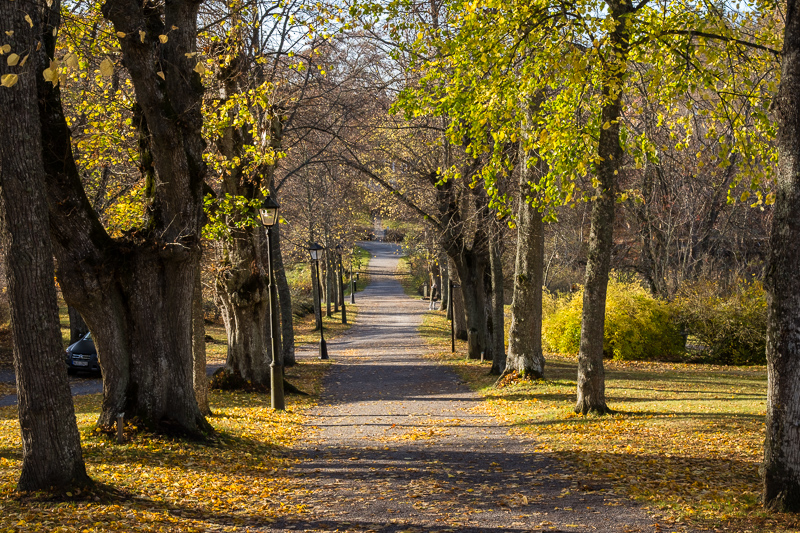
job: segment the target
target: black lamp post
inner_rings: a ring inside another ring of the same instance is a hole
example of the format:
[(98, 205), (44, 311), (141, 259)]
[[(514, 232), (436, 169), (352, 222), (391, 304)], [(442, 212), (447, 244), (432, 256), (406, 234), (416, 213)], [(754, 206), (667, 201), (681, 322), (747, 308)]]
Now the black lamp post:
[[(320, 254), (324, 247), (314, 242), (310, 242), (308, 248), (312, 262), (314, 293), (319, 294), (319, 271), (318, 266)], [(324, 326), (321, 317), (321, 303), (319, 295), (314, 303), (319, 305), (315, 310), (316, 315), (320, 332), (320, 338), (319, 351), (320, 359), (324, 360), (329, 359), (327, 349), (327, 345), (324, 336)]]
[(271, 228), (277, 223), (279, 204), (269, 195), (264, 201), (259, 211), (260, 219), (266, 230), (269, 283), (270, 325), (270, 332), (272, 352), (272, 361), (270, 367), (271, 393), (271, 407), (276, 410), (285, 410), (285, 403), (283, 385), (283, 365), (281, 349), (279, 341), (279, 332), (277, 298), (277, 286), (274, 273), (271, 237)]
[(336, 244), (336, 251), (338, 255), (338, 266), (339, 298), (342, 310), (341, 319), (341, 324), (347, 324), (346, 310), (344, 294), (344, 282), (343, 259), (343, 248), (341, 244)]

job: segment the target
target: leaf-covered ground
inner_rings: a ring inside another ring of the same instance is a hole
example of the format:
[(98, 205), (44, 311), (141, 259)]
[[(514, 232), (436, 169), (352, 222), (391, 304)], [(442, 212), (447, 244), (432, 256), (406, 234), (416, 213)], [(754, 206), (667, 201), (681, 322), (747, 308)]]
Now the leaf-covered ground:
[(327, 363), (311, 361), (287, 370), (287, 378), (301, 389), (315, 394), (309, 397), (289, 396), (287, 412), (277, 413), (271, 410), (267, 394), (212, 391), (211, 404), (214, 415), (208, 419), (217, 431), (216, 439), (209, 443), (178, 441), (141, 433), (132, 435), (130, 442), (121, 445), (91, 430), (99, 412), (101, 397), (97, 395), (75, 397), (77, 415), (88, 473), (99, 485), (89, 491), (62, 494), (56, 499), (31, 497), (21, 498), (14, 491), (21, 464), (19, 429), (15, 407), (0, 408), (0, 521), (0, 531), (225, 531), (247, 526), (264, 526), (286, 511), (283, 494), (287, 487), (285, 473), (293, 461), (284, 451), (300, 438), (304, 409), (314, 404)]
[(487, 375), (489, 365), (464, 360), (465, 345), (461, 343), (455, 355), (449, 353), (449, 325), (441, 312), (428, 313), (421, 330), (434, 349), (433, 357), (447, 362), (487, 399), (484, 411), (512, 423), (514, 433), (541, 442), (543, 452), (551, 452), (571, 463), (576, 479), (593, 479), (613, 483), (619, 491), (658, 510), (672, 523), (690, 523), (694, 528), (719, 531), (764, 532), (800, 531), (800, 519), (791, 515), (763, 513), (758, 502), (760, 483), (758, 469), (763, 453), (766, 382), (766, 368), (606, 361), (606, 393), (609, 406), (618, 413), (607, 417), (583, 417), (574, 414), (577, 366), (573, 358), (547, 355), (546, 381), (505, 382), (501, 388), (494, 387), (496, 377)]

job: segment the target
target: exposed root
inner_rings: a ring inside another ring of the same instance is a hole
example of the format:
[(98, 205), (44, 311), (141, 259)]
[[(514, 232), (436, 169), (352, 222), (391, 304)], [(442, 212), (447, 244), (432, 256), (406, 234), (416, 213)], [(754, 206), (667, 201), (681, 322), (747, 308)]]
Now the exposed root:
[(543, 377), (537, 376), (532, 373), (527, 374), (523, 374), (515, 370), (507, 370), (502, 373), (494, 385), (496, 388), (500, 388), (522, 382), (528, 382), (543, 381)]

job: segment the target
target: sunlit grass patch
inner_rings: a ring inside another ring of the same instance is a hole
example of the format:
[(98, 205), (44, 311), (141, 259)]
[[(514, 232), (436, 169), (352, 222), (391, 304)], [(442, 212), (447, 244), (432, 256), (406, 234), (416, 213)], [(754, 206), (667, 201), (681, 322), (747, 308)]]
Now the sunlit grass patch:
[(489, 364), (465, 360), (466, 343), (456, 340), (456, 354), (450, 354), (449, 325), (441, 312), (428, 312), (419, 331), (430, 342), (432, 356), (453, 367), (471, 386), (487, 399), (481, 408), (509, 424), (512, 432), (534, 438), (542, 452), (554, 453), (567, 461), (578, 484), (603, 484), (661, 511), (667, 523), (686, 522), (699, 529), (763, 532), (800, 531), (800, 520), (790, 515), (763, 513), (759, 503), (760, 480), (758, 468), (763, 456), (766, 377), (765, 367), (731, 367), (685, 364), (606, 361), (606, 396), (609, 407), (617, 413), (603, 417), (575, 415), (577, 365), (574, 358), (547, 354), (546, 381), (518, 381), (496, 389), (496, 377), (488, 375)]
[[(358, 314), (358, 306), (349, 303), (348, 301), (346, 307), (347, 324), (341, 324), (341, 309), (330, 317), (325, 316), (325, 309), (323, 306), (322, 318), (324, 329), (325, 339), (329, 340), (337, 337), (350, 329), (355, 322)], [(301, 319), (296, 318), (294, 323), (295, 333), (295, 341), (296, 345), (308, 344), (318, 342), (320, 335), (319, 331), (315, 329), (315, 316), (312, 314), (306, 316)]]
[(130, 442), (121, 445), (93, 430), (100, 409), (101, 395), (75, 397), (76, 411), (88, 473), (103, 489), (66, 495), (60, 500), (20, 499), (14, 490), (21, 464), (21, 445), (15, 407), (0, 408), (0, 508), (0, 531), (225, 531), (244, 526), (267, 526), (273, 518), (289, 511), (302, 512), (302, 505), (288, 510), (283, 493), (297, 489), (297, 480), (287, 475), (286, 468), (297, 461), (287, 450), (302, 437), (304, 410), (315, 403), (328, 362), (303, 362), (287, 371), (287, 380), (315, 396), (288, 396), (286, 412), (276, 412), (270, 409), (270, 396), (256, 393), (211, 391), (211, 407), (214, 414), (208, 419), (217, 432), (210, 442), (182, 441), (145, 433), (134, 434)]

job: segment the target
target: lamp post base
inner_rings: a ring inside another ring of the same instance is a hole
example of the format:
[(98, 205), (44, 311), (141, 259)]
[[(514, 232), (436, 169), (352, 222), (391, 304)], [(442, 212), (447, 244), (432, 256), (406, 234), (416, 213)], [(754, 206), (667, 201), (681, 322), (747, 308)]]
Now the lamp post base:
[(321, 338), (319, 346), (319, 352), (320, 358), (321, 360), (325, 360), (329, 359), (327, 348), (327, 344), (325, 340)]
[(270, 368), (271, 388), (271, 407), (275, 410), (285, 410), (285, 403), (283, 385), (283, 367), (272, 364)]

